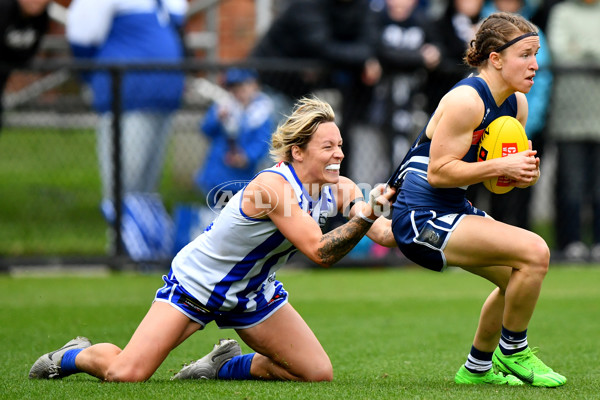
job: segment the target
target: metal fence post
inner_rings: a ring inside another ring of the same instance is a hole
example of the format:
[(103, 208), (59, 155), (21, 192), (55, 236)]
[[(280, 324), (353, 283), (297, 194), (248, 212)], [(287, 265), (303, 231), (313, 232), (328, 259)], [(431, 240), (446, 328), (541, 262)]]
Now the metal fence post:
[(111, 68), (110, 71), (112, 87), (112, 117), (113, 169), (113, 201), (115, 212), (113, 243), (114, 252), (113, 256), (120, 258), (125, 254), (122, 239), (122, 232), (121, 228), (123, 207), (122, 172), (121, 138), (122, 136), (121, 122), (122, 112), (122, 79), (123, 71), (118, 68)]

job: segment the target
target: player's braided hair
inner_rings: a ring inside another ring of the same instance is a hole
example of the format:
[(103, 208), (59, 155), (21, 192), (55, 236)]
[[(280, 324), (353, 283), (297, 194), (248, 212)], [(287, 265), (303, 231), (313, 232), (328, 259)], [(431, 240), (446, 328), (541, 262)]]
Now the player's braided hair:
[(479, 67), (487, 61), (489, 54), (508, 42), (513, 38), (522, 34), (539, 31), (535, 26), (520, 15), (504, 12), (498, 12), (492, 14), (483, 20), (474, 39), (471, 42), (464, 56), (464, 62), (471, 67)]
[(271, 158), (276, 162), (283, 161), (290, 162), (293, 160), (292, 155), (292, 146), (298, 146), (303, 149), (310, 140), (315, 132), (322, 123), (335, 121), (335, 115), (333, 109), (328, 103), (321, 100), (316, 97), (306, 97), (301, 99), (297, 102), (291, 115), (280, 125), (272, 136), (271, 142), (270, 153)]

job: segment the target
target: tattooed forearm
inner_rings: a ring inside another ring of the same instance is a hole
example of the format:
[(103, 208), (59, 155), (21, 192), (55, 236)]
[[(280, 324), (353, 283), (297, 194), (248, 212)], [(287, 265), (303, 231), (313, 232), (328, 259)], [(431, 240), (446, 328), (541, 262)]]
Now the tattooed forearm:
[(356, 215), (350, 221), (327, 233), (321, 239), (318, 254), (321, 260), (322, 264), (331, 265), (337, 262), (353, 249), (370, 228), (372, 225)]

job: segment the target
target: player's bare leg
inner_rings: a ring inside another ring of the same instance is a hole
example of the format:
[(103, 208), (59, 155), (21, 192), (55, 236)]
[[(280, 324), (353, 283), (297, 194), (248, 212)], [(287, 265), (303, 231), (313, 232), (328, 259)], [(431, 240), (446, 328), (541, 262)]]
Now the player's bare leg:
[(505, 303), (505, 290), (509, 280), (512, 270), (511, 268), (507, 267), (469, 268), (465, 267), (463, 269), (477, 275), (481, 276), (493, 283), (498, 287), (492, 291), (482, 306), (477, 330), (474, 338), (473, 345), (482, 351), (491, 352), (497, 347), (499, 341), (502, 325)]
[(250, 370), (252, 376), (263, 379), (306, 381), (331, 381), (333, 377), (333, 369), (329, 358), (314, 334), (303, 319), (290, 304), (286, 304), (265, 321), (252, 328), (236, 330), (243, 341), (256, 351)]
[(504, 294), (505, 302), (502, 321), (505, 327), (514, 331), (523, 331), (527, 328), (537, 302), (543, 280), (547, 272), (549, 263), (549, 248), (542, 238), (531, 232), (487, 218), (475, 216), (466, 216), (460, 223), (454, 231), (444, 252), (448, 261), (448, 265), (455, 265), (463, 267), (471, 271), (475, 268), (490, 268), (490, 266), (505, 266), (513, 268)]
[[(515, 377), (534, 386), (554, 387), (563, 385), (567, 378), (555, 372), (541, 361), (529, 347), (527, 339), (527, 328), (537, 302), (543, 280), (547, 272), (550, 258), (549, 250), (544, 240), (534, 233), (486, 218), (467, 216), (458, 226), (451, 237), (445, 252), (449, 265), (458, 265), (497, 284), (498, 288), (487, 299), (482, 309), (480, 321), (474, 342), (466, 362), (455, 375), (455, 382), (463, 384), (519, 384)], [(499, 346), (490, 354), (491, 347), (498, 337), (498, 322), (501, 320)]]
[(76, 365), (82, 371), (106, 381), (131, 382), (145, 381), (150, 378), (171, 351), (193, 333), (199, 329), (200, 325), (192, 321), (186, 316), (171, 306), (161, 302), (154, 302), (148, 312), (123, 350), (111, 343), (99, 343), (80, 352), (76, 359)]

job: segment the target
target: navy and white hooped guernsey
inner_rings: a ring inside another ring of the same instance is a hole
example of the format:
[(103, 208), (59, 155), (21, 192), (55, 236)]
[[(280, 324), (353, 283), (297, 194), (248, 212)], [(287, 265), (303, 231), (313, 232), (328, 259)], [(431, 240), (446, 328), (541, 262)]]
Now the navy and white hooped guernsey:
[[(177, 254), (172, 263), (172, 271), (181, 285), (201, 303), (211, 310), (220, 311), (245, 312), (262, 308), (272, 299), (275, 289), (275, 274), (297, 250), (278, 230), (274, 223), (269, 219), (256, 219), (245, 215), (241, 209), (243, 190), (233, 196), (214, 221), (206, 230)], [(328, 217), (334, 215), (337, 210), (330, 186), (323, 187), (319, 199), (313, 200), (299, 180), (292, 166), (281, 162), (258, 173), (276, 173), (284, 177), (291, 186), (301, 209), (310, 214), (317, 223), (324, 225)]]

